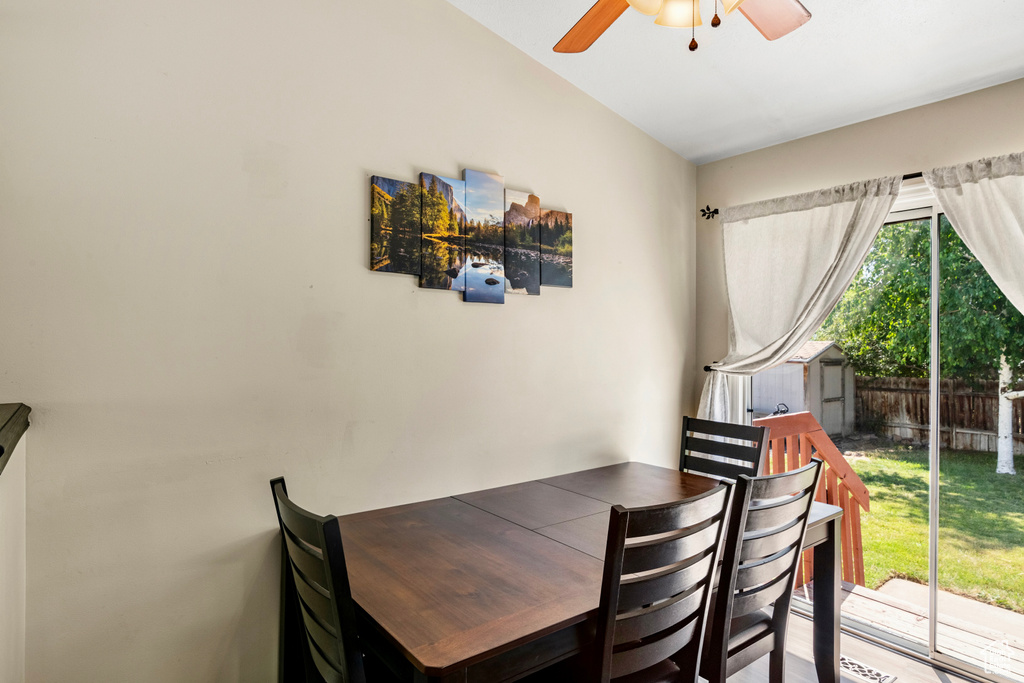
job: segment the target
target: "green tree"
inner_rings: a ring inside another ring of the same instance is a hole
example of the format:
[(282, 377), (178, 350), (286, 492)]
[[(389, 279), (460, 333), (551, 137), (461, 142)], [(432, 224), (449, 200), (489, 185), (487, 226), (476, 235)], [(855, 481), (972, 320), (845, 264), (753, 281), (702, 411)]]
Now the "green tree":
[(431, 176), (429, 187), (425, 186), (421, 178), (422, 208), (422, 234), (434, 234), (445, 235), (449, 234), (449, 207), (445, 197), (438, 186), (438, 182), (436, 176)]
[[(816, 335), (816, 339), (836, 340), (860, 374), (888, 377), (928, 377), (930, 361), (930, 228), (927, 220), (887, 225), (881, 230), (861, 270)], [(1010, 399), (1017, 395), (1009, 389), (1021, 379), (1024, 360), (1024, 316), (1012, 306), (943, 216), (940, 220), (940, 364), (943, 377), (968, 381), (993, 380), (1000, 381), (1000, 457), (997, 471), (1013, 473)], [(1004, 442), (1010, 446), (1009, 456), (1004, 455)]]
[(459, 235), (461, 231), (460, 231), (458, 218), (454, 209), (455, 208), (449, 209), (448, 226), (448, 234), (453, 235)]
[(390, 208), (390, 222), (392, 230), (404, 232), (420, 233), (421, 204), (420, 189), (419, 184), (407, 183), (393, 196)]

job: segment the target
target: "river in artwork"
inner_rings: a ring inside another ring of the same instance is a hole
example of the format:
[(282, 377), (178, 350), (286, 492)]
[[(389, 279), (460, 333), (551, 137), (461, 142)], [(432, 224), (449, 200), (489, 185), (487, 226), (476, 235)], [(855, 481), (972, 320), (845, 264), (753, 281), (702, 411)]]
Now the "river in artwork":
[(464, 236), (455, 236), (422, 235), (422, 267), (420, 277), (420, 287), (460, 291), (465, 291), (465, 255)]
[(465, 300), (469, 302), (492, 303), (504, 303), (505, 285), (504, 263), (502, 246), (479, 243), (467, 243), (465, 275), (466, 291)]

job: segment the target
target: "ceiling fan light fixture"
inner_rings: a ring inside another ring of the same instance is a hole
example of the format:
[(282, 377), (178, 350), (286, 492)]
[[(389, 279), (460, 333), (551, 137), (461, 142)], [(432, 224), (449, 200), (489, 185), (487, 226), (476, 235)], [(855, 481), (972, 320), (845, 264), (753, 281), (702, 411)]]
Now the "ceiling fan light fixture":
[(628, 3), (632, 8), (645, 15), (652, 16), (657, 14), (661, 11), (664, 0), (627, 0)]
[(728, 14), (732, 12), (738, 8), (745, 0), (723, 0), (723, 8), (725, 13)]
[(693, 27), (702, 25), (699, 10), (699, 0), (665, 0), (655, 22), (658, 25), (679, 28)]

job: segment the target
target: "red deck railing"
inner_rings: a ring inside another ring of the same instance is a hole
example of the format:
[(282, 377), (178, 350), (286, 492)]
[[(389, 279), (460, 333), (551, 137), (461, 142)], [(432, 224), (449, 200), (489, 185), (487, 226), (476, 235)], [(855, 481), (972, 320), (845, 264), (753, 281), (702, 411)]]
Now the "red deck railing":
[[(812, 455), (824, 460), (824, 470), (816, 496), (816, 500), (841, 507), (844, 512), (841, 523), (842, 537), (842, 576), (844, 581), (861, 585), (865, 584), (863, 549), (861, 534), (861, 509), (868, 512), (870, 501), (869, 491), (811, 413), (802, 412), (753, 420), (755, 426), (769, 427), (770, 448), (764, 474), (774, 474), (796, 469), (810, 462)], [(806, 551), (799, 570), (796, 585), (800, 586), (811, 580), (813, 573), (813, 552)]]

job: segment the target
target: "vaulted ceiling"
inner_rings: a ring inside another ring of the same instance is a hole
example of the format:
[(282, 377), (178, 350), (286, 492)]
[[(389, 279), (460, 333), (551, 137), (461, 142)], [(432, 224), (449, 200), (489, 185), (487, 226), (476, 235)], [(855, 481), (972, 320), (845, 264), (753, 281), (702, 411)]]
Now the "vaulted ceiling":
[[(557, 54), (551, 48), (591, 6), (594, 0), (447, 0), (455, 6), (684, 157), (699, 164), (918, 106), (1024, 77), (1024, 0), (802, 0), (813, 16), (809, 23), (777, 41), (768, 42), (737, 12), (724, 17), (720, 28), (709, 27), (715, 0), (700, 0), (704, 25), (695, 29), (699, 50), (689, 52), (690, 30), (654, 26), (653, 19), (630, 9), (585, 53)], [(983, 119), (969, 124), (984, 126)]]

